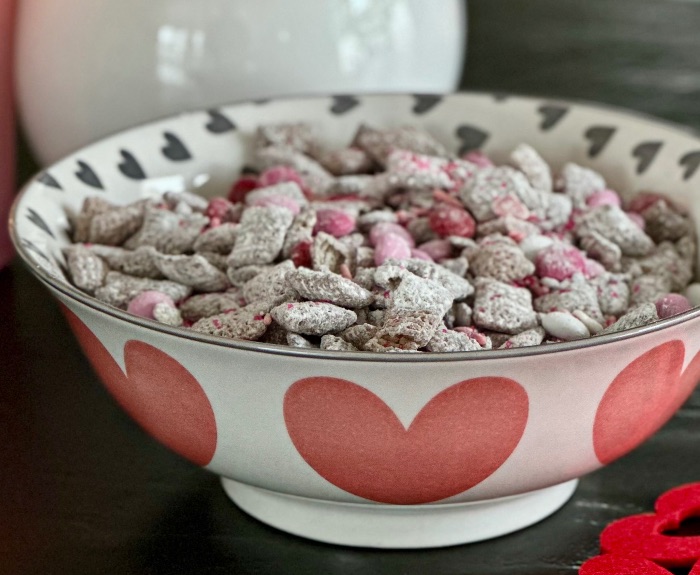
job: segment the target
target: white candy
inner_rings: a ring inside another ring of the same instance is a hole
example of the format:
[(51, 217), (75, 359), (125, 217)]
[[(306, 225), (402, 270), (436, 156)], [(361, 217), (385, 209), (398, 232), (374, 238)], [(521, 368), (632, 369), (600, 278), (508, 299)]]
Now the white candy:
[(561, 312), (551, 312), (549, 313), (540, 313), (540, 319), (543, 327), (547, 333), (562, 340), (569, 341), (586, 338), (590, 336), (590, 332), (584, 323), (569, 313)]
[(578, 319), (584, 324), (591, 334), (595, 335), (605, 328), (596, 320), (592, 318), (587, 314), (581, 310), (576, 310), (572, 312), (574, 316)]
[(539, 252), (544, 249), (550, 246), (554, 243), (553, 239), (543, 235), (530, 235), (523, 239), (519, 246), (520, 248), (528, 259), (534, 262)]
[(685, 291), (685, 295), (693, 307), (700, 306), (700, 283), (692, 283), (688, 285)]

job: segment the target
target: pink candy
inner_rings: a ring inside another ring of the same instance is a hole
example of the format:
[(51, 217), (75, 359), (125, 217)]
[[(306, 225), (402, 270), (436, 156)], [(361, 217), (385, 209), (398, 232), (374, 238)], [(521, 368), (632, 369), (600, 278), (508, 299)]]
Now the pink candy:
[(688, 311), (692, 307), (688, 299), (682, 295), (674, 293), (670, 293), (662, 297), (655, 302), (656, 307), (659, 318), (666, 318)]
[(411, 258), (416, 259), (427, 261), (434, 261), (432, 257), (427, 253), (426, 252), (419, 249), (412, 249), (411, 252)]
[(589, 207), (592, 208), (604, 205), (612, 205), (620, 207), (621, 205), (621, 200), (618, 194), (614, 191), (609, 189), (599, 191), (595, 192), (587, 198), (586, 202)]
[(258, 187), (266, 187), (286, 182), (294, 182), (303, 188), (304, 184), (303, 180), (298, 172), (293, 168), (286, 166), (275, 166), (262, 172), (258, 178)]
[(369, 236), (371, 243), (376, 246), (379, 238), (387, 234), (393, 234), (403, 238), (410, 248), (415, 247), (415, 241), (409, 232), (404, 228), (401, 225), (389, 222), (381, 222), (374, 225), (371, 230)]
[(561, 281), (570, 278), (574, 273), (578, 272), (585, 273), (587, 266), (587, 259), (583, 253), (575, 247), (562, 244), (553, 244), (553, 245), (539, 252), (536, 259), (536, 266), (537, 274), (542, 277), (549, 277)]
[(526, 220), (530, 217), (531, 213), (527, 206), (520, 201), (517, 197), (510, 195), (506, 195), (504, 196), (497, 196), (492, 203), (492, 208), (495, 214), (500, 217), (511, 216), (517, 219)]
[(470, 151), (462, 156), (462, 159), (466, 160), (473, 163), (480, 167), (489, 167), (494, 165), (492, 161), (483, 153), (479, 151)]
[(356, 219), (349, 214), (341, 210), (327, 209), (322, 209), (317, 211), (317, 222), (314, 228), (314, 233), (323, 232), (327, 233), (337, 238), (345, 236), (353, 232), (356, 226)]
[(433, 261), (439, 261), (451, 257), (452, 253), (452, 246), (450, 241), (442, 239), (436, 239), (424, 243), (418, 246), (418, 250), (413, 251), (420, 251), (428, 255)]
[(411, 247), (407, 241), (401, 236), (391, 233), (386, 233), (378, 238), (375, 244), (374, 260), (376, 265), (379, 266), (389, 259), (407, 259), (411, 257)]
[(128, 312), (138, 316), (150, 319), (154, 319), (153, 312), (154, 307), (160, 303), (166, 303), (174, 308), (175, 304), (171, 297), (159, 291), (144, 291), (132, 299), (127, 308)]
[(264, 207), (271, 206), (276, 206), (285, 208), (291, 211), (296, 216), (300, 211), (300, 207), (297, 201), (290, 197), (279, 195), (274, 196), (269, 196), (260, 198), (254, 201), (251, 205)]

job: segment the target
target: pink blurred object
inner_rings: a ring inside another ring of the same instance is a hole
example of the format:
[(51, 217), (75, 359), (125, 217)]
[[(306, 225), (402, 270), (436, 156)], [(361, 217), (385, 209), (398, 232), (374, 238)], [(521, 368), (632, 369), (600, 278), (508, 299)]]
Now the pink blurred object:
[(14, 254), (8, 233), (7, 227), (10, 205), (14, 196), (15, 176), (15, 139), (13, 105), (13, 93), (11, 63), (11, 53), (13, 42), (13, 28), (15, 9), (15, 0), (0, 0), (0, 269), (9, 263)]

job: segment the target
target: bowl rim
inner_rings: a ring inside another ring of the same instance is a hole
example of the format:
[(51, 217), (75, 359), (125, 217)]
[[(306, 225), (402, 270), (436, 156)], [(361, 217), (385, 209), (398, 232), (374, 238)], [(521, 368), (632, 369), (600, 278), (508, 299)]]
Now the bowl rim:
[(102, 302), (82, 292), (70, 284), (52, 276), (42, 267), (32, 264), (32, 259), (17, 232), (17, 211), (20, 203), (30, 188), (39, 183), (38, 178), (52, 167), (83, 151), (112, 139), (162, 123), (224, 107), (228, 108), (279, 101), (288, 102), (326, 102), (330, 98), (350, 95), (357, 98), (384, 99), (421, 95), (434, 95), (446, 98), (456, 98), (474, 96), (494, 96), (584, 107), (594, 111), (603, 111), (649, 122), (692, 136), (700, 141), (700, 131), (645, 113), (605, 103), (587, 100), (522, 94), (514, 92), (462, 90), (454, 92), (412, 94), (408, 92), (372, 92), (353, 94), (315, 94), (239, 100), (163, 116), (110, 134), (74, 151), (48, 166), (42, 168), (24, 184), (16, 195), (10, 208), (8, 227), (10, 238), (22, 262), (37, 279), (47, 287), (61, 293), (68, 298), (93, 310), (157, 333), (242, 351), (318, 360), (341, 360), (357, 362), (430, 363), (458, 362), (532, 357), (586, 349), (639, 337), (679, 325), (700, 317), (700, 306), (648, 325), (579, 340), (518, 348), (481, 350), (457, 352), (403, 353), (385, 353), (361, 351), (353, 352), (298, 348), (261, 342), (235, 339), (201, 333), (187, 328), (170, 326), (137, 316)]

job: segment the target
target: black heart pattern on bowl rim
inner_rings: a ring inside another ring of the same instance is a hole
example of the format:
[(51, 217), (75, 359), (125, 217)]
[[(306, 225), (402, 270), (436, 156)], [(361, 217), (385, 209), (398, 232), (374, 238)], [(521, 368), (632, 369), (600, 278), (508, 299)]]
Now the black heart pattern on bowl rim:
[(84, 183), (89, 186), (97, 189), (104, 190), (104, 188), (101, 180), (93, 169), (85, 162), (81, 160), (76, 160), (80, 170), (75, 172), (76, 177)]
[(120, 153), (123, 159), (118, 165), (119, 171), (130, 179), (141, 180), (147, 177), (145, 172), (140, 164), (134, 156), (127, 150), (121, 148)]

